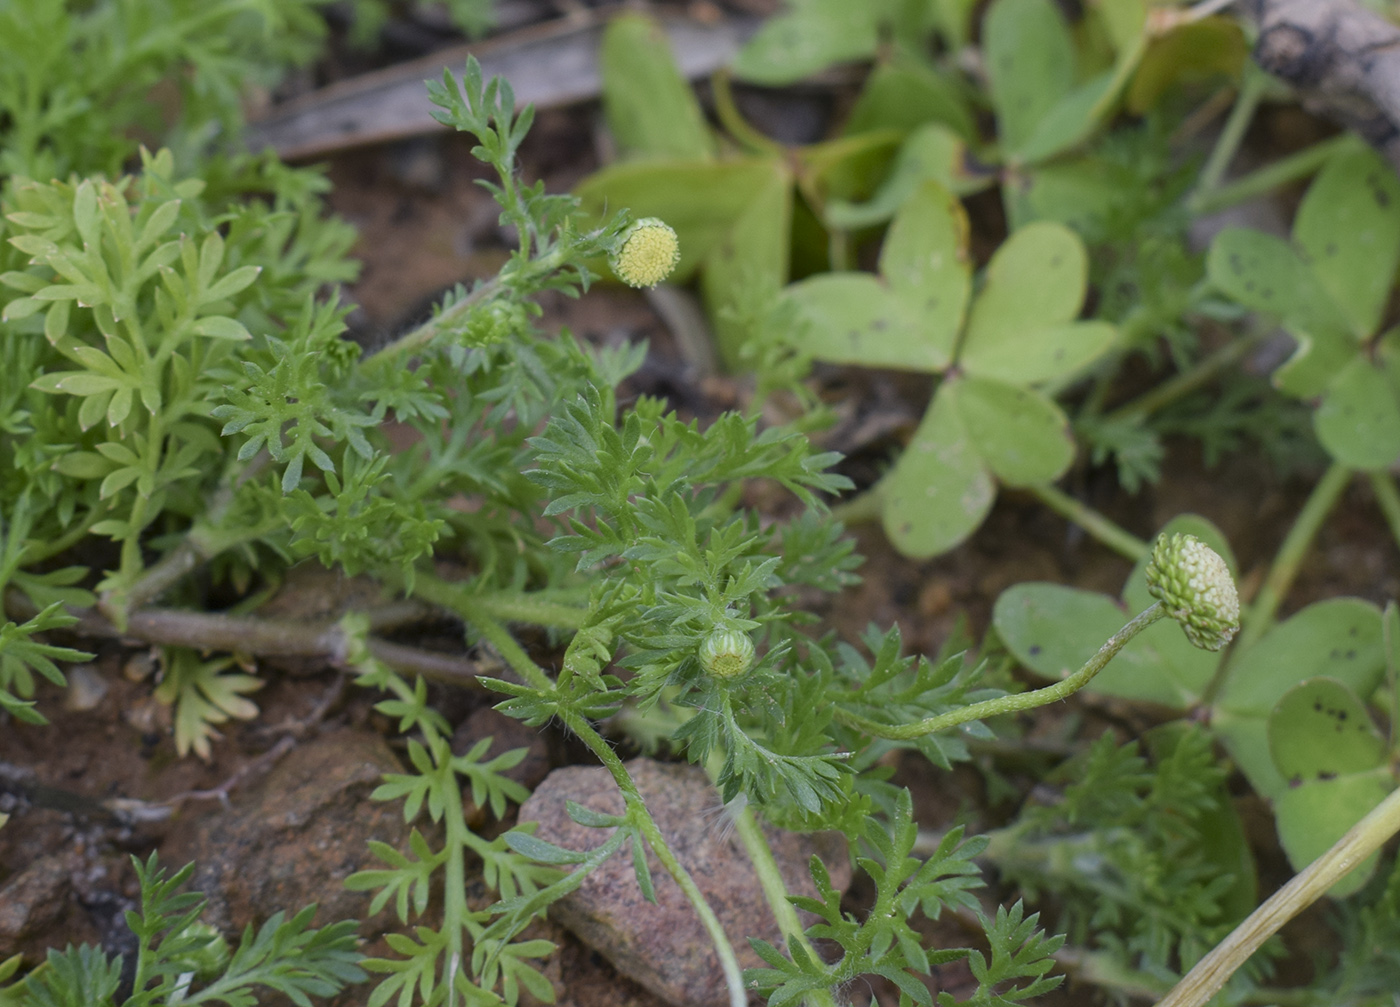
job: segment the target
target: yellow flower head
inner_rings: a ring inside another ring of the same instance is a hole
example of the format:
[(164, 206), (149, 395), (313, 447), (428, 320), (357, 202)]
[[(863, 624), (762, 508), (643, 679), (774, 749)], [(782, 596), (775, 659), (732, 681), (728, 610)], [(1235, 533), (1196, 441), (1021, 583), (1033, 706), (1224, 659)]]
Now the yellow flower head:
[(676, 232), (662, 220), (652, 217), (636, 220), (623, 234), (608, 262), (616, 277), (632, 287), (653, 287), (673, 271), (680, 258), (679, 243)]

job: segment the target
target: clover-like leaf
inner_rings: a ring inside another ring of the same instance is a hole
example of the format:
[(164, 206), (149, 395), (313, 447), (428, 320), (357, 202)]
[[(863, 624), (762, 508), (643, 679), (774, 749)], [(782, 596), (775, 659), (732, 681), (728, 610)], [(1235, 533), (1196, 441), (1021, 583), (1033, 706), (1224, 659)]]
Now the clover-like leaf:
[(1400, 387), (1383, 368), (1358, 354), (1342, 367), (1333, 378), (1314, 415), (1314, 428), (1322, 445), (1335, 460), (1359, 469), (1380, 469), (1394, 462), (1400, 454)]
[(1358, 144), (1333, 155), (1312, 182), (1293, 222), (1293, 240), (1306, 258), (1314, 275), (1350, 324), (1352, 334), (1363, 341), (1376, 333), (1400, 263), (1400, 183), (1393, 169), (1372, 151)]
[(1273, 798), (1287, 789), (1287, 782), (1275, 765), (1269, 748), (1267, 721), (1277, 704), (1298, 682), (1321, 676), (1337, 679), (1362, 697), (1369, 697), (1381, 680), (1384, 667), (1380, 610), (1359, 598), (1340, 598), (1314, 603), (1275, 627), (1250, 648), (1235, 657), (1211, 711), (1211, 724), (1258, 794)]
[(1067, 469), (1074, 457), (1074, 443), (1066, 417), (1053, 401), (1034, 390), (970, 374), (957, 379), (949, 378), (939, 390), (939, 395), (953, 398), (972, 443), (988, 468), (1001, 482), (1013, 486), (1037, 485), (1053, 481)]
[(1358, 145), (1348, 145), (1333, 154), (1309, 188), (1295, 218), (1292, 244), (1254, 231), (1228, 228), (1215, 238), (1206, 264), (1211, 283), (1241, 304), (1277, 316), (1298, 342), (1298, 350), (1273, 376), (1277, 387), (1297, 397), (1321, 399), (1313, 419), (1318, 438), (1335, 460), (1356, 468), (1379, 469), (1400, 458), (1400, 380), (1393, 363), (1395, 335), (1382, 338), (1376, 360), (1365, 351), (1375, 336), (1400, 266), (1400, 181), (1378, 155)]
[(999, 249), (988, 265), (984, 286), (970, 312), (958, 362), (970, 372), (1013, 382), (1031, 383), (1067, 374), (1095, 358), (1110, 346), (1116, 330), (1104, 322), (1071, 323), (1082, 307), (1088, 274), (1087, 254), (1079, 237), (1061, 224), (1042, 220), (1015, 231)]
[(880, 259), (881, 278), (858, 272), (823, 273), (795, 284), (787, 291), (805, 325), (803, 348), (815, 357), (834, 362), (936, 372), (949, 366), (970, 289), (970, 269), (966, 247), (968, 224), (960, 203), (936, 182), (925, 182), (902, 206), (887, 235)]
[(932, 556), (954, 547), (981, 524), (995, 499), (995, 484), (966, 427), (952, 396), (937, 395), (895, 467), (880, 484), (883, 526), (892, 543), (902, 554), (914, 557)]

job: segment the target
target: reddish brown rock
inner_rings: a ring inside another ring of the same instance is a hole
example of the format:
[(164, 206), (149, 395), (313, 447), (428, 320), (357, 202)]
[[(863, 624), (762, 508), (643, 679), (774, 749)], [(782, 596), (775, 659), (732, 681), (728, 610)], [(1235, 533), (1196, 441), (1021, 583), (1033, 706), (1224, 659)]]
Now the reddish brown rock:
[(198, 864), (190, 886), (205, 893), (211, 901), (203, 919), (227, 932), (237, 932), (248, 922), (259, 924), (280, 909), (293, 914), (308, 903), (318, 903), (317, 926), (366, 914), (367, 895), (346, 890), (342, 881), (354, 871), (380, 865), (367, 848), (367, 840), (376, 839), (396, 848), (406, 847), (409, 829), (403, 820), (401, 801), (377, 802), (369, 797), (386, 772), (403, 771), (391, 751), (379, 736), (347, 729), (326, 734), (291, 751), (255, 791), (235, 800), (229, 809), (201, 816), (189, 831), (170, 838), (161, 860), (176, 867), (193, 859)]
[[(638, 888), (630, 856), (624, 851), (599, 867), (580, 887), (550, 908), (551, 916), (612, 962), (618, 971), (677, 1007), (718, 1007), (728, 1000), (717, 956), (692, 907), (653, 855), (648, 856), (657, 902), (647, 903)], [(780, 945), (779, 931), (742, 844), (724, 819), (721, 800), (702, 768), (637, 759), (626, 764), (665, 838), (706, 897), (738, 953), (743, 968), (763, 964), (749, 948), (747, 937), (758, 937)], [(622, 814), (624, 803), (609, 773), (604, 768), (572, 766), (554, 770), (521, 809), (520, 821), (539, 821), (538, 837), (572, 850), (587, 850), (605, 843), (612, 831), (581, 826), (569, 819), (564, 805), (570, 800), (602, 813)], [(789, 892), (815, 895), (806, 867), (813, 853), (825, 863), (838, 890), (850, 882), (850, 869), (843, 839), (829, 835), (806, 836), (769, 829), (769, 840)]]

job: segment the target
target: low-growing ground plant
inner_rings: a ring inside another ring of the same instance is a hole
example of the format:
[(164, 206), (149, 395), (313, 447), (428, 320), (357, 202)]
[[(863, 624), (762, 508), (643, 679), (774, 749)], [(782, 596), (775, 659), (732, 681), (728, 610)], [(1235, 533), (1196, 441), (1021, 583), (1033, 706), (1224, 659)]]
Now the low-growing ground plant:
[[(427, 320), (371, 352), (348, 340), (336, 284), (354, 276), (348, 227), (322, 213), (323, 178), (264, 156), (218, 154), (209, 124), (237, 129), (236, 83), (309, 57), (322, 26), (309, 4), (67, 5), (21, 0), (0, 11), (0, 38), (18, 57), (0, 73), (0, 473), (0, 717), (40, 724), (39, 685), (85, 654), (61, 634), (81, 622), (162, 647), (158, 700), (172, 705), (175, 748), (208, 758), (225, 722), (255, 717), (258, 678), (228, 655), (310, 654), (354, 674), (406, 737), (407, 766), (375, 791), (414, 824), (406, 850), (373, 844), (378, 865), (348, 881), (403, 924), (383, 957), (361, 960), (347, 922), (311, 930), (309, 909), (250, 929), (232, 954), (200, 922), (200, 897), (178, 891), (190, 874), (137, 861), (143, 908), (127, 919), (141, 946), (128, 989), (120, 960), (90, 946), (0, 965), (0, 1004), (252, 1002), (257, 984), (302, 1002), (374, 973), (370, 1004), (509, 1004), (556, 995), (537, 965), (554, 947), (523, 931), (611, 855), (631, 856), (641, 893), (654, 898), (653, 856), (706, 927), (731, 1005), (832, 1004), (859, 979), (879, 976), (905, 1004), (935, 1002), (923, 976), (965, 959), (979, 1005), (1019, 1004), (1059, 986), (1064, 964), (1114, 994), (1202, 1004), (1225, 982), (1224, 1002), (1375, 1003), (1393, 989), (1396, 871), (1338, 910), (1338, 929), (1365, 942), (1300, 991), (1269, 989), (1269, 953), (1229, 977), (1287, 916), (1323, 893), (1339, 900), (1367, 885), (1395, 828), (1394, 746), (1371, 711), (1395, 718), (1396, 612), (1359, 599), (1326, 599), (1278, 620), (1303, 556), (1351, 477), (1361, 473), (1399, 536), (1400, 498), (1386, 469), (1400, 453), (1389, 309), (1400, 248), (1394, 173), (1354, 139), (1333, 140), (1228, 186), (1221, 178), (1268, 83), (1245, 63), (1241, 25), (1212, 15), (1151, 20), (1138, 0), (1102, 0), (1074, 27), (1049, 0), (995, 0), (973, 30), (971, 4), (793, 4), (738, 56), (736, 75), (777, 84), (843, 59), (877, 58), (840, 136), (791, 151), (744, 121), (726, 75), (712, 81), (717, 132), (645, 18), (620, 16), (604, 40), (605, 108), (623, 159), (564, 196), (523, 178), (517, 157), (534, 115), (474, 61), (428, 85), (443, 124), (471, 135), (514, 248), (495, 276), (447, 295)], [(851, 585), (859, 560), (830, 505), (854, 485), (810, 437), (819, 409), (786, 426), (737, 410), (700, 425), (656, 398), (621, 394), (646, 347), (601, 348), (538, 327), (541, 293), (585, 294), (603, 265), (635, 287), (698, 275), (722, 359), (811, 405), (811, 361), (911, 370), (936, 377), (925, 416), (884, 474), (839, 514), (879, 518), (896, 548), (921, 559), (955, 548), (984, 521), (1000, 486), (1025, 489), (1137, 564), (1118, 600), (1057, 585), (1019, 584), (1001, 595), (982, 652), (905, 655), (899, 628), (872, 627), (856, 642), (816, 629), (804, 600)], [(452, 752), (450, 723), (429, 701), (424, 654), (385, 642), (374, 606), (308, 632), (242, 611), (205, 611), (195, 571), (243, 602), (299, 561), (313, 561), (455, 618), (499, 670), (480, 678), (510, 717), (567, 731), (610, 773), (624, 801), (620, 816), (569, 808), (600, 844), (565, 850), (519, 825), (488, 841), (466, 825), (464, 795), (499, 819), (528, 793), (505, 774), (524, 753)], [(1254, 397), (1197, 410), (1190, 396), (1213, 381), (1269, 396), (1230, 370), (1267, 330), (1246, 312), (1275, 316), (1297, 343), (1267, 400), (1331, 456), (1257, 592), (1240, 604), (1229, 543), (1205, 518), (1178, 516), (1149, 544), (1052, 485), (1086, 455), (1135, 490), (1161, 477), (1162, 437), (1192, 427), (1216, 447), (1243, 431)], [(1046, 778), (1063, 796), (984, 836), (920, 833), (908, 790), (890, 781), (889, 755), (905, 748), (943, 771), (998, 742), (994, 726), (1082, 689), (1166, 711), (1140, 747), (1103, 737)], [(743, 974), (732, 941), (654, 820), (607, 731), (633, 734), (706, 768), (725, 802), (784, 940), (753, 945), (765, 966)], [(816, 898), (788, 893), (760, 824), (842, 833), (874, 896), (853, 914), (819, 860), (810, 865)], [(1192, 218), (1315, 172), (1287, 240), (1233, 228), (1196, 256), (1181, 246)], [(1258, 900), (1253, 859), (1225, 782), (1232, 766), (1275, 811), (1281, 843), (1302, 879), (1237, 929)], [(1191, 76), (1239, 78), (1236, 108), (1198, 174), (1164, 139), (1187, 128)], [(976, 263), (965, 196), (996, 186), (1008, 226)], [(1017, 897), (992, 910), (977, 896), (983, 862), (1026, 898), (1046, 897), (1073, 950)], [(977, 922), (981, 947), (929, 947), (918, 926), (949, 912)], [(755, 479), (783, 490), (790, 516), (776, 522), (743, 502)], [(153, 118), (147, 90), (167, 77), (184, 88), (174, 123)], [(1112, 407), (1130, 366), (1147, 361), (1160, 381)], [(1052, 684), (1024, 689), (994, 657), (1000, 648)], [(498, 901), (473, 908), (464, 886), (473, 859)], [(1193, 333), (1204, 320), (1234, 329), (1206, 354)], [(562, 647), (553, 663), (526, 643), (538, 629)], [(953, 55), (978, 37), (981, 76)], [(168, 142), (149, 150), (128, 139), (142, 125)]]

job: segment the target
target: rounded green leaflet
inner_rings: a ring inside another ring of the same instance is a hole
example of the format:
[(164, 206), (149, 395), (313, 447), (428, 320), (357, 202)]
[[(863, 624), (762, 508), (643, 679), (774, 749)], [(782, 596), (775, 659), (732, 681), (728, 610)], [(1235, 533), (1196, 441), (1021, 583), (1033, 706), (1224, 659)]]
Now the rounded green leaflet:
[(968, 537), (980, 524), (990, 510), (995, 497), (995, 483), (976, 450), (951, 398), (938, 392), (905, 451), (879, 485), (883, 526), (893, 545), (906, 556), (923, 559), (947, 551)]
[(1073, 40), (1065, 20), (1051, 0), (994, 0), (982, 23), (982, 45), (1001, 148), (1010, 156), (1028, 142), (1049, 112), (1075, 84), (1076, 62)]
[(1386, 761), (1386, 743), (1376, 728), (1364, 704), (1349, 687), (1336, 679), (1317, 677), (1300, 683), (1286, 693), (1268, 717), (1268, 734), (1271, 755), (1279, 772), (1290, 784), (1372, 770)]
[(909, 134), (901, 145), (888, 175), (868, 202), (858, 203), (829, 198), (825, 208), (825, 221), (830, 228), (851, 229), (878, 224), (892, 217), (923, 182), (932, 180), (959, 194), (966, 194), (988, 187), (995, 179), (990, 173), (974, 173), (967, 168), (967, 143), (945, 124), (935, 122), (923, 125)]
[(970, 338), (959, 360), (967, 371), (984, 377), (1025, 384), (1040, 382), (1071, 374), (1090, 363), (1111, 347), (1118, 332), (1112, 324), (1100, 320), (1068, 323), (1032, 331), (1008, 329), (994, 332), (983, 330), (975, 342)]
[(1353, 334), (1363, 340), (1376, 333), (1400, 263), (1400, 183), (1393, 169), (1378, 155), (1359, 143), (1332, 156), (1309, 187), (1294, 219), (1293, 239), (1308, 258), (1312, 270), (1350, 323)]
[(1334, 374), (1355, 355), (1357, 343), (1348, 322), (1316, 275), (1293, 246), (1274, 236), (1247, 228), (1227, 228), (1215, 237), (1207, 256), (1207, 276), (1213, 286), (1241, 305), (1276, 316), (1300, 344), (1293, 357), (1275, 372), (1274, 381), (1281, 390), (1302, 398), (1321, 394)]
[[(1332, 779), (1307, 781), (1285, 789), (1274, 797), (1273, 806), (1280, 841), (1294, 870), (1300, 870), (1324, 853), (1354, 825), (1383, 800), (1393, 788), (1393, 779), (1388, 770), (1382, 768), (1363, 773), (1350, 774)], [(1361, 863), (1329, 890), (1329, 895), (1340, 898), (1357, 892), (1373, 876), (1379, 856), (1378, 851)]]
[(651, 17), (625, 12), (613, 18), (605, 29), (598, 57), (602, 73), (604, 113), (624, 158), (707, 158), (715, 156), (716, 142), (691, 88), (678, 69), (665, 32)]
[[(1083, 303), (1088, 270), (1087, 255), (1080, 239), (1062, 224), (1042, 220), (1014, 232), (995, 253), (987, 267), (984, 286), (971, 308), (962, 344), (957, 353), (958, 362), (971, 372), (1025, 382), (1044, 379), (1047, 368), (1053, 373), (1066, 373), (1051, 366), (1057, 351), (1069, 352), (1078, 337), (1053, 337), (1041, 343), (1041, 335), (1076, 318)], [(1089, 342), (1103, 337), (1103, 329), (1090, 331)]]
[(885, 239), (880, 260), (883, 283), (866, 273), (823, 273), (793, 285), (788, 292), (806, 325), (803, 348), (819, 359), (865, 366), (880, 366), (920, 371), (940, 371), (948, 366), (970, 288), (970, 268), (966, 254), (967, 222), (959, 202), (937, 183), (925, 183), (902, 205)]
[(985, 378), (970, 375), (946, 381), (939, 394), (952, 399), (976, 451), (997, 478), (1012, 487), (1049, 483), (1060, 477), (1073, 461), (1076, 446), (1066, 418), (1054, 401), (1036, 391)]
[(862, 59), (874, 53), (877, 45), (877, 5), (839, 0), (797, 0), (788, 11), (768, 19), (738, 53), (733, 62), (734, 73), (741, 79), (768, 85), (789, 84), (836, 63)]
[(1358, 469), (1378, 469), (1390, 466), (1400, 455), (1400, 400), (1390, 375), (1361, 355), (1357, 355), (1336, 374), (1313, 416), (1315, 430), (1322, 445), (1336, 461)]
[(1316, 602), (1277, 626), (1247, 650), (1232, 659), (1229, 672), (1211, 709), (1211, 724), (1258, 794), (1271, 798), (1286, 789), (1286, 782), (1276, 768), (1269, 748), (1267, 721), (1277, 703), (1293, 686), (1306, 679), (1323, 676), (1340, 680), (1361, 697), (1369, 697), (1381, 680), (1384, 669), (1380, 609), (1355, 597)]
[(786, 296), (797, 306), (799, 317), (804, 324), (801, 348), (817, 359), (839, 363), (935, 372), (948, 366), (948, 353), (934, 341), (923, 338), (916, 319), (908, 317), (885, 284), (869, 273), (840, 272), (819, 274), (789, 286)]
[(971, 269), (968, 247), (969, 223), (960, 201), (936, 180), (925, 180), (900, 208), (886, 236), (879, 258), (879, 269), (892, 288), (913, 308), (939, 318), (955, 332), (962, 319), (970, 291)]

